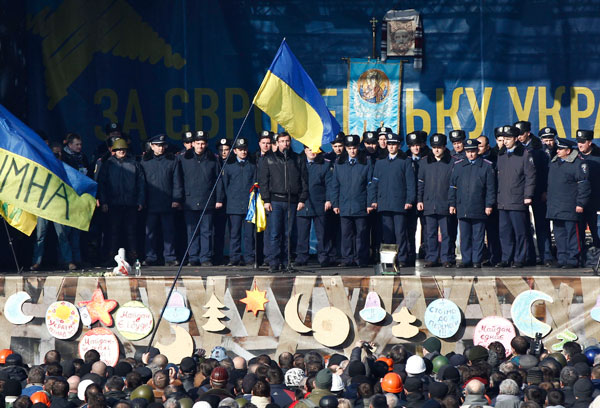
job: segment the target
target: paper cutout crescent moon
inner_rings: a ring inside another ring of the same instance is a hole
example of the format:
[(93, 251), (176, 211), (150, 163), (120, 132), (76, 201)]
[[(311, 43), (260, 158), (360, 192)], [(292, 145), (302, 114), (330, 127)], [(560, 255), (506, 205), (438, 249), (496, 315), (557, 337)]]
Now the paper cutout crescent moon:
[(301, 333), (309, 333), (312, 329), (306, 326), (300, 319), (298, 313), (298, 306), (299, 300), (302, 294), (301, 293), (295, 295), (290, 298), (285, 307), (284, 314), (286, 323), (295, 331)]
[(542, 300), (548, 302), (553, 302), (552, 297), (543, 292), (535, 290), (529, 290), (519, 294), (512, 303), (511, 311), (511, 315), (514, 323), (522, 335), (534, 338), (536, 333), (540, 333), (545, 337), (551, 330), (551, 326), (535, 318), (531, 312), (531, 307), (534, 302), (538, 300)]
[(175, 340), (171, 343), (166, 345), (161, 343), (160, 341), (156, 343), (155, 347), (159, 349), (161, 353), (167, 357), (169, 361), (176, 362), (180, 361), (185, 357), (189, 357), (194, 352), (194, 343), (190, 334), (182, 327), (178, 325), (171, 325), (175, 332)]
[(19, 324), (25, 324), (33, 320), (34, 316), (26, 315), (22, 312), (22, 307), (24, 303), (31, 300), (30, 296), (27, 292), (21, 291), (15, 293), (7, 298), (4, 308), (4, 314), (7, 320), (11, 323), (16, 325)]
[(338, 346), (344, 342), (348, 336), (350, 329), (349, 319), (345, 313), (339, 309), (334, 307), (327, 307), (320, 310), (315, 314), (312, 326), (313, 332), (313, 337), (320, 343), (328, 347), (333, 347)]

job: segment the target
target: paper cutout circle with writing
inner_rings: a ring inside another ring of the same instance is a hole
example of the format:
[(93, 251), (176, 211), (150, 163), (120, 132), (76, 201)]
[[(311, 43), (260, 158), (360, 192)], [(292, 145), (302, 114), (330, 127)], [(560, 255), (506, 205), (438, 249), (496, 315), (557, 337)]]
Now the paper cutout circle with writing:
[(69, 339), (75, 335), (79, 328), (80, 319), (78, 310), (72, 303), (65, 301), (58, 301), (51, 304), (46, 311), (45, 321), (48, 332), (55, 338), (63, 340)]
[(293, 295), (287, 303), (284, 310), (284, 315), (286, 323), (294, 330), (299, 333), (309, 333), (312, 329), (304, 324), (300, 318), (298, 314), (298, 308), (299, 300), (302, 294)]
[(553, 303), (552, 297), (543, 292), (535, 290), (529, 290), (519, 294), (514, 300), (511, 307), (511, 316), (514, 324), (522, 335), (535, 338), (536, 333), (540, 332), (544, 338), (551, 330), (551, 326), (541, 321), (534, 317), (531, 311), (531, 307), (534, 302), (538, 300), (542, 300)]
[(25, 324), (33, 320), (34, 316), (29, 315), (25, 315), (22, 310), (22, 307), (24, 303), (31, 300), (31, 296), (26, 292), (20, 291), (15, 293), (8, 297), (5, 304), (4, 309), (4, 315), (9, 322), (16, 325), (21, 324)]
[(462, 319), (461, 311), (455, 303), (447, 299), (436, 299), (427, 306), (424, 316), (425, 324), (431, 334), (439, 338), (449, 338), (456, 334), (460, 326)]
[(185, 306), (185, 300), (182, 294), (178, 291), (174, 291), (171, 295), (168, 302), (165, 310), (163, 316), (166, 320), (172, 323), (181, 323), (185, 322), (190, 319), (191, 311)]
[(133, 341), (142, 339), (152, 332), (154, 322), (153, 320), (153, 316), (149, 308), (139, 301), (129, 301), (118, 308), (115, 317), (115, 325), (120, 334), (127, 339)]
[(328, 347), (334, 347), (343, 343), (348, 336), (350, 329), (349, 319), (345, 313), (339, 309), (334, 307), (327, 307), (320, 310), (315, 314), (312, 326), (313, 334), (314, 338), (320, 343)]
[(97, 327), (87, 332), (81, 339), (79, 343), (79, 356), (83, 359), (86, 352), (93, 349), (97, 350), (100, 355), (100, 360), (109, 366), (115, 366), (119, 359), (119, 344), (117, 338), (109, 329), (102, 327)]
[(180, 361), (185, 357), (189, 357), (194, 351), (194, 344), (193, 339), (189, 333), (182, 327), (178, 325), (171, 325), (175, 333), (175, 339), (172, 343), (164, 345), (160, 339), (156, 344), (155, 347), (159, 349), (163, 355), (167, 357), (169, 361), (175, 362)]
[(514, 325), (509, 320), (499, 316), (489, 316), (480, 320), (477, 324), (474, 330), (473, 341), (475, 345), (480, 345), (487, 348), (490, 343), (497, 341), (503, 344), (505, 348), (507, 358), (511, 353), (511, 341), (516, 335), (516, 331)]
[(369, 292), (366, 299), (365, 306), (359, 313), (359, 314), (364, 321), (375, 324), (380, 322), (386, 318), (387, 312), (381, 306), (379, 295), (375, 292)]

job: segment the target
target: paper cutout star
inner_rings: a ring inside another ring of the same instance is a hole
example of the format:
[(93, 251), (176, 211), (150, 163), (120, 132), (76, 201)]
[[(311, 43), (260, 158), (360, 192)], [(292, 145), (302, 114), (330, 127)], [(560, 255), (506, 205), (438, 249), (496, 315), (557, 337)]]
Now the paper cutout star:
[(117, 301), (115, 300), (105, 299), (102, 291), (99, 286), (94, 292), (90, 301), (82, 301), (78, 302), (78, 306), (86, 306), (90, 315), (92, 324), (99, 320), (106, 326), (113, 326), (113, 320), (110, 312), (117, 307)]
[(258, 311), (265, 311), (264, 304), (270, 301), (266, 299), (266, 291), (260, 291), (257, 287), (255, 282), (253, 289), (250, 291), (246, 290), (246, 298), (240, 299), (240, 302), (246, 304), (246, 311), (252, 311), (256, 317), (257, 315)]

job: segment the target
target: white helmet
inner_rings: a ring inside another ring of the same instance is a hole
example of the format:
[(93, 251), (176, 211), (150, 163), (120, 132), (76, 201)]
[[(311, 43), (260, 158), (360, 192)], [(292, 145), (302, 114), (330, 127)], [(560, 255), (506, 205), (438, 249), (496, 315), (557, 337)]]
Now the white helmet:
[(426, 371), (425, 363), (422, 357), (416, 355), (412, 355), (414, 356), (409, 357), (407, 361), (405, 366), (405, 370), (407, 374), (415, 375), (423, 373)]

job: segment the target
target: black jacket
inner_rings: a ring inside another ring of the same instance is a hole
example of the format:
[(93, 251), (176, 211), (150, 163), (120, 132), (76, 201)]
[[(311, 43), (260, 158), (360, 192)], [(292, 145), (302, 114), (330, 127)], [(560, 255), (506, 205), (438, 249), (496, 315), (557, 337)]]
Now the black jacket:
[(222, 203), (226, 202), (226, 214), (233, 214), (242, 215), (247, 214), (250, 191), (255, 181), (256, 167), (253, 156), (249, 155), (243, 164), (237, 161), (237, 156), (231, 155), (222, 171), (222, 175), (217, 194), (217, 201)]
[(453, 163), (450, 153), (446, 150), (439, 162), (432, 153), (429, 153), (426, 158), (422, 159), (422, 162), (419, 167), (417, 190), (417, 201), (424, 203), (424, 215), (449, 215), (448, 194)]
[(529, 208), (524, 204), (524, 199), (533, 199), (536, 187), (536, 171), (532, 157), (522, 144), (517, 143), (512, 153), (508, 153), (505, 146), (499, 151), (497, 165), (498, 196), (497, 197), (498, 209), (503, 210), (510, 210), (525, 211)]
[(262, 198), (265, 203), (276, 201), (286, 202), (288, 199), (287, 193), (290, 192), (290, 202), (295, 203), (301, 202), (305, 203), (308, 198), (308, 175), (305, 161), (300, 160), (298, 155), (294, 152), (288, 149), (287, 155), (287, 159), (281, 151), (267, 153), (261, 160), (258, 172), (258, 178)]
[(306, 162), (308, 178), (309, 197), (303, 210), (296, 213), (299, 216), (311, 217), (325, 214), (324, 206), (326, 201), (330, 200), (331, 179), (333, 173), (332, 164), (329, 160), (325, 159), (323, 154), (318, 154), (315, 158), (312, 164), (308, 163), (306, 156), (303, 152), (299, 157)]
[(589, 177), (591, 188), (591, 197), (590, 201), (588, 205), (588, 209), (595, 211), (600, 210), (600, 148), (593, 143), (591, 151), (588, 155), (581, 154), (581, 158), (585, 160), (589, 167), (589, 174), (593, 176)]
[(147, 152), (140, 163), (144, 173), (146, 184), (146, 204), (148, 211), (154, 213), (171, 211), (173, 202), (183, 202), (183, 183), (180, 165), (177, 159), (174, 155), (169, 153), (159, 156), (155, 156), (152, 152)]
[(84, 153), (76, 153), (69, 149), (67, 145), (63, 149), (61, 156), (62, 161), (74, 168), (78, 171), (86, 175), (91, 176), (89, 161), (88, 160)]
[(569, 156), (563, 161), (557, 156), (551, 161), (548, 177), (547, 211), (546, 218), (551, 219), (577, 221), (579, 217), (576, 211), (576, 206), (586, 207), (588, 205), (591, 193), (589, 178), (589, 162), (580, 158), (577, 150), (573, 150)]
[(217, 159), (213, 153), (206, 149), (201, 155), (197, 155), (193, 149), (191, 149), (179, 156), (184, 183), (185, 200), (184, 209), (189, 210), (202, 211), (208, 200), (207, 210), (214, 210), (216, 201), (216, 194), (210, 195), (217, 180), (219, 169), (219, 165)]
[(143, 171), (139, 164), (134, 159), (127, 156), (120, 160), (115, 156), (111, 156), (102, 166), (98, 178), (98, 198), (101, 204), (131, 206), (145, 205), (145, 183)]
[(459, 160), (455, 163), (450, 180), (449, 197), (449, 205), (456, 208), (458, 218), (477, 219), (486, 220), (485, 208), (492, 208), (496, 203), (496, 181), (494, 175), (492, 164), (490, 161), (478, 157), (472, 165), (468, 159)]

